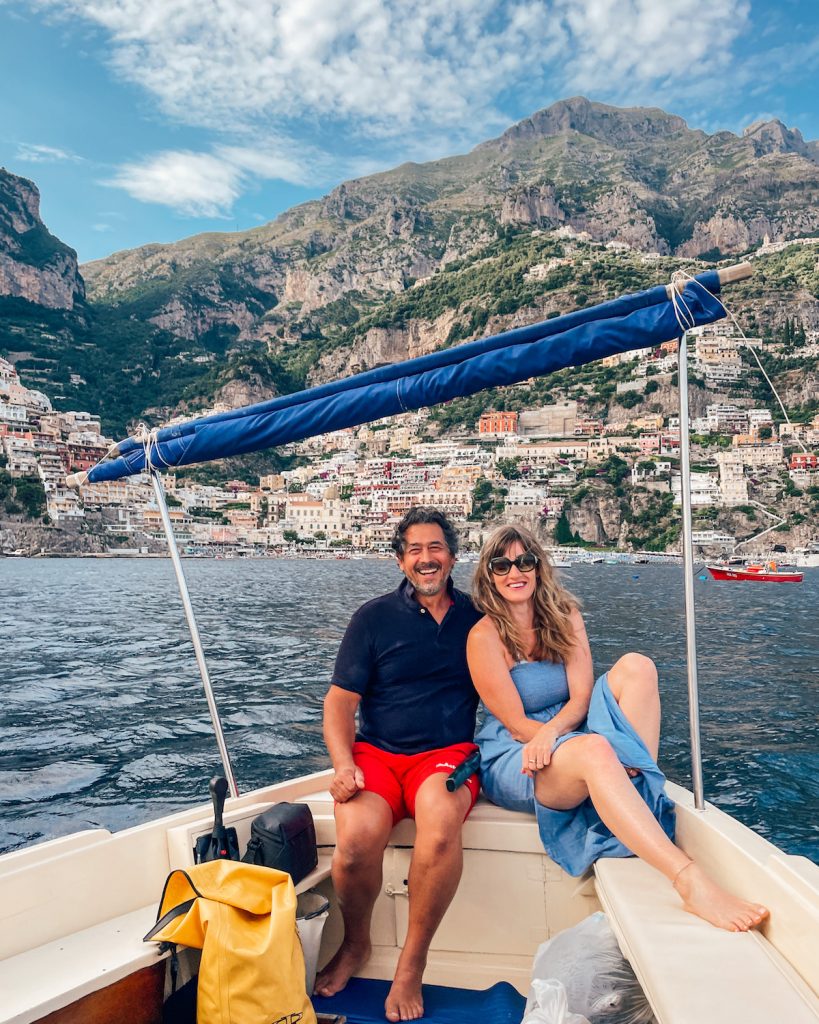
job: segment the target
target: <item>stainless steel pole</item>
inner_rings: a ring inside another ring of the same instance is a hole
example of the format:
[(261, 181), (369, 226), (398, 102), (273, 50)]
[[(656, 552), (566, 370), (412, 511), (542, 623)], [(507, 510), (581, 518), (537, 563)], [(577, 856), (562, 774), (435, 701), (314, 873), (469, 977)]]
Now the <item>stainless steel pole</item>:
[(196, 658), (203, 684), (213, 726), (225, 774), (231, 796), (235, 798), (239, 795), (223, 732), (222, 726), (212, 688), (202, 645), (169, 515), (163, 487), (159, 474), (154, 470), (150, 470), (150, 476), (168, 543), (169, 551), (175, 572), (187, 622), (190, 632)]
[(687, 339), (685, 331), (680, 339), (678, 367), (679, 394), (682, 520), (687, 665), (692, 782), (695, 809), (704, 810), (704, 797), (700, 732), (694, 586), (694, 569), (690, 475), (688, 386)]

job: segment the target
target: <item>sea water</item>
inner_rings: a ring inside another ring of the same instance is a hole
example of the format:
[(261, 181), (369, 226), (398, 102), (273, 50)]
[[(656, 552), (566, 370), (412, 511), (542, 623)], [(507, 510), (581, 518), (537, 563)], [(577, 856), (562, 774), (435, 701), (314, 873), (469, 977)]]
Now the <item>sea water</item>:
[[(167, 559), (5, 559), (0, 559), (0, 851), (90, 827), (120, 829), (208, 799), (208, 779), (222, 770), (171, 564)], [(719, 583), (695, 577), (705, 797), (787, 851), (819, 859), (819, 640), (819, 570), (806, 571), (804, 584)], [(321, 735), (322, 701), (348, 617), (361, 603), (398, 585), (401, 574), (389, 560), (195, 560), (184, 564), (240, 792), (329, 767)], [(672, 781), (691, 787), (681, 566), (580, 565), (561, 571), (566, 584), (582, 601), (597, 674), (626, 652), (637, 650), (656, 660), (664, 712), (660, 765)], [(474, 565), (457, 565), (455, 583), (467, 590)]]

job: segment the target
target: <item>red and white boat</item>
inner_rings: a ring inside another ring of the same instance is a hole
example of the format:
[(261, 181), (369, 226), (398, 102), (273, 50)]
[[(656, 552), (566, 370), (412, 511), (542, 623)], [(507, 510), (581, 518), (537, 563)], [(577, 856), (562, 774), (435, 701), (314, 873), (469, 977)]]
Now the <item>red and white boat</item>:
[(747, 581), (793, 583), (803, 582), (803, 571), (780, 570), (774, 561), (768, 563), (739, 566), (729, 565), (711, 565), (705, 566), (713, 579), (727, 581)]

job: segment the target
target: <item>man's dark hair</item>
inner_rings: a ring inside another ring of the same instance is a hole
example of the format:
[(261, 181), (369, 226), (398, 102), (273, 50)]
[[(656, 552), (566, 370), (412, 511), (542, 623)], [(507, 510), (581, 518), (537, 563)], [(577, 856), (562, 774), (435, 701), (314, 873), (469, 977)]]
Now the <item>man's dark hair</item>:
[(458, 551), (458, 535), (453, 525), (443, 512), (433, 507), (427, 506), (415, 506), (410, 508), (396, 527), (391, 543), (391, 546), (397, 557), (403, 557), (406, 545), (406, 533), (411, 526), (431, 524), (439, 526), (443, 533), (445, 542), (452, 556), (456, 556)]

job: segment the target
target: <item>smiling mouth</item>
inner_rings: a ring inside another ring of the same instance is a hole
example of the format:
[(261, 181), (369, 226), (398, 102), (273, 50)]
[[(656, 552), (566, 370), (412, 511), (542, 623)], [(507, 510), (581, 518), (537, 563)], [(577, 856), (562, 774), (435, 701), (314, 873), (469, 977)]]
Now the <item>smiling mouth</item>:
[(437, 565), (438, 566), (430, 566), (421, 568), (417, 568), (416, 571), (419, 575), (423, 575), (428, 576), (434, 575), (441, 570), (441, 566)]

